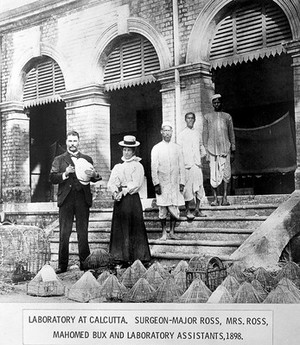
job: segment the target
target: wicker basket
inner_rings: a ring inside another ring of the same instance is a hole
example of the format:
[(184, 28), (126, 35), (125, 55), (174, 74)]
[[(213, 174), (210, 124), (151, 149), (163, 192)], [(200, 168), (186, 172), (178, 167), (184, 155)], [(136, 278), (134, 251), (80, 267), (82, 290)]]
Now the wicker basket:
[(256, 303), (260, 303), (263, 301), (265, 297), (256, 290), (251, 283), (247, 282), (243, 282), (240, 286), (235, 295), (233, 298), (233, 303), (250, 303), (254, 304)]
[(65, 287), (58, 277), (57, 277), (53, 268), (49, 265), (44, 265), (34, 278), (27, 284), (27, 294), (29, 295), (46, 297), (47, 296), (59, 296), (64, 295), (65, 291)]
[(185, 271), (184, 272), (188, 269), (188, 264), (185, 260), (181, 260), (177, 265), (172, 272), (171, 272), (173, 276), (174, 276), (181, 271)]
[(144, 278), (156, 289), (159, 287), (164, 280), (160, 274), (157, 270), (153, 269), (152, 270), (148, 269), (146, 273), (141, 277)]
[(45, 297), (50, 296), (60, 296), (64, 295), (65, 291), (65, 288), (63, 284), (59, 281), (50, 281), (48, 282), (36, 282), (28, 283), (27, 286), (27, 290), (26, 292), (28, 295)]
[[(0, 225), (0, 266), (3, 271), (10, 272), (20, 273), (24, 272), (29, 277), (28, 273), (36, 274), (50, 259), (50, 243), (46, 235), (45, 231), (35, 226), (18, 225), (13, 224), (9, 225)], [(21, 274), (19, 278), (19, 281), (26, 280)]]
[(207, 303), (214, 303), (212, 304), (221, 303), (232, 303), (233, 299), (232, 295), (230, 293), (226, 288), (226, 287), (221, 284), (216, 289), (210, 296), (207, 301)]
[(227, 275), (225, 279), (222, 281), (221, 285), (225, 287), (228, 290), (232, 297), (235, 295), (240, 286), (240, 285), (236, 278), (230, 275)]
[(206, 285), (198, 278), (196, 278), (191, 284), (184, 294), (178, 299), (178, 302), (183, 303), (206, 303), (212, 293)]
[(89, 302), (89, 300), (95, 299), (101, 297), (101, 287), (100, 285), (90, 271), (86, 271), (79, 280), (68, 289), (66, 289), (66, 296), (71, 300), (73, 300), (79, 302), (85, 302), (83, 303)]
[(155, 301), (158, 303), (170, 303), (178, 301), (179, 297), (183, 294), (182, 293), (179, 287), (177, 286), (173, 277), (169, 277), (159, 286), (155, 294)]
[(290, 261), (286, 263), (285, 263), (281, 270), (277, 273), (276, 278), (277, 284), (281, 279), (286, 278), (290, 279), (299, 289), (300, 285), (300, 267), (294, 262)]
[(181, 289), (182, 293), (184, 293), (185, 292), (187, 287), (186, 286), (186, 272), (184, 271), (179, 271), (175, 276), (174, 274), (174, 279), (177, 286)]
[(293, 292), (289, 290), (289, 288), (283, 285), (278, 285), (275, 289), (270, 292), (263, 302), (265, 304), (299, 304), (300, 300)]
[(94, 250), (93, 250), (83, 263), (83, 267), (86, 269), (94, 269), (111, 267), (113, 262), (113, 258), (112, 257), (108, 252), (101, 248), (98, 249)]
[(219, 258), (204, 255), (202, 256), (195, 256), (190, 259), (187, 271), (186, 272), (186, 283), (187, 289), (193, 281), (197, 278), (201, 279), (211, 291), (214, 291), (222, 282), (226, 277), (227, 275), (226, 267), (223, 263)]
[(136, 273), (132, 270), (131, 266), (129, 266), (122, 275), (120, 279), (120, 282), (127, 288), (132, 288), (135, 283), (136, 283), (139, 278)]
[(267, 292), (270, 292), (274, 287), (276, 281), (274, 277), (264, 268), (262, 267), (258, 267), (254, 272), (254, 279), (258, 281)]
[(156, 270), (160, 274), (163, 279), (168, 279), (170, 277), (170, 273), (157, 261), (156, 261), (148, 268), (148, 272), (154, 270)]
[(107, 271), (104, 271), (98, 276), (97, 281), (101, 286), (105, 281), (111, 274), (110, 272), (106, 270)]
[(144, 278), (140, 278), (125, 296), (123, 301), (130, 302), (134, 302), (138, 303), (154, 301), (155, 292), (156, 292), (155, 288)]
[(262, 285), (258, 280), (254, 279), (255, 280), (252, 280), (251, 284), (255, 289), (261, 297), (263, 301), (267, 296), (268, 294), (267, 290), (264, 289)]
[(118, 300), (122, 300), (124, 296), (127, 292), (127, 290), (126, 286), (119, 282), (116, 276), (112, 274), (110, 274), (101, 286), (100, 291), (101, 289), (101, 296), (106, 298), (108, 300), (114, 299)]

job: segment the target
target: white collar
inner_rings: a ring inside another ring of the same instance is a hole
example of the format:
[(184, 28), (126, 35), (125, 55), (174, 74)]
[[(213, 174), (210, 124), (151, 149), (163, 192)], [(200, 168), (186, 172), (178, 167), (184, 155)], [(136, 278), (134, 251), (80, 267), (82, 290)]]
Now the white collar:
[(79, 151), (77, 149), (77, 151), (73, 153), (74, 152), (68, 151), (67, 151), (71, 156), (75, 156), (79, 155)]
[(121, 158), (121, 160), (124, 162), (128, 162), (135, 161), (139, 162), (141, 159), (141, 158), (134, 155), (135, 156), (133, 156), (129, 159), (125, 159), (123, 155)]

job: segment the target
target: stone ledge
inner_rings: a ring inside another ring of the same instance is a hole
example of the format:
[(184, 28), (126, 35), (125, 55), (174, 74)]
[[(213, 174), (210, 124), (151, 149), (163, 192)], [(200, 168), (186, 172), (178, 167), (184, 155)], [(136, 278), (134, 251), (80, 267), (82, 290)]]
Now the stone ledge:
[(300, 232), (300, 190), (297, 190), (291, 194), (290, 198), (281, 204), (260, 226), (230, 257), (233, 261), (238, 261), (240, 266), (247, 268), (255, 268), (262, 267), (267, 269), (271, 269), (277, 266), (283, 250), (293, 237)]

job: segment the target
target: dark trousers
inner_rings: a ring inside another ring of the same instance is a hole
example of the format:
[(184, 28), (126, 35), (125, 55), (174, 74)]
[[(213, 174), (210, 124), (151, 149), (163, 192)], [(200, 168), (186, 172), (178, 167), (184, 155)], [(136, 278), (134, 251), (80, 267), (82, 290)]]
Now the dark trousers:
[(59, 267), (62, 269), (67, 269), (69, 256), (69, 241), (72, 230), (74, 217), (75, 215), (76, 225), (76, 229), (78, 241), (79, 258), (80, 262), (80, 268), (82, 268), (82, 263), (88, 256), (90, 252), (88, 241), (88, 233), (89, 211), (89, 207), (85, 200), (84, 190), (77, 191), (73, 189), (68, 195), (63, 203), (59, 209), (60, 238), (59, 247)]

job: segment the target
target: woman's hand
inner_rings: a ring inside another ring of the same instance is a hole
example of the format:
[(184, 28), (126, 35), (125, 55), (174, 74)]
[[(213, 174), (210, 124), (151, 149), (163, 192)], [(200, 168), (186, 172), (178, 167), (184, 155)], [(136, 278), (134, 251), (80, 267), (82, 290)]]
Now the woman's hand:
[(158, 184), (154, 186), (155, 192), (157, 195), (161, 195), (162, 193), (160, 184)]
[(113, 197), (114, 200), (116, 201), (120, 201), (122, 197), (122, 191), (118, 192), (114, 192)]

